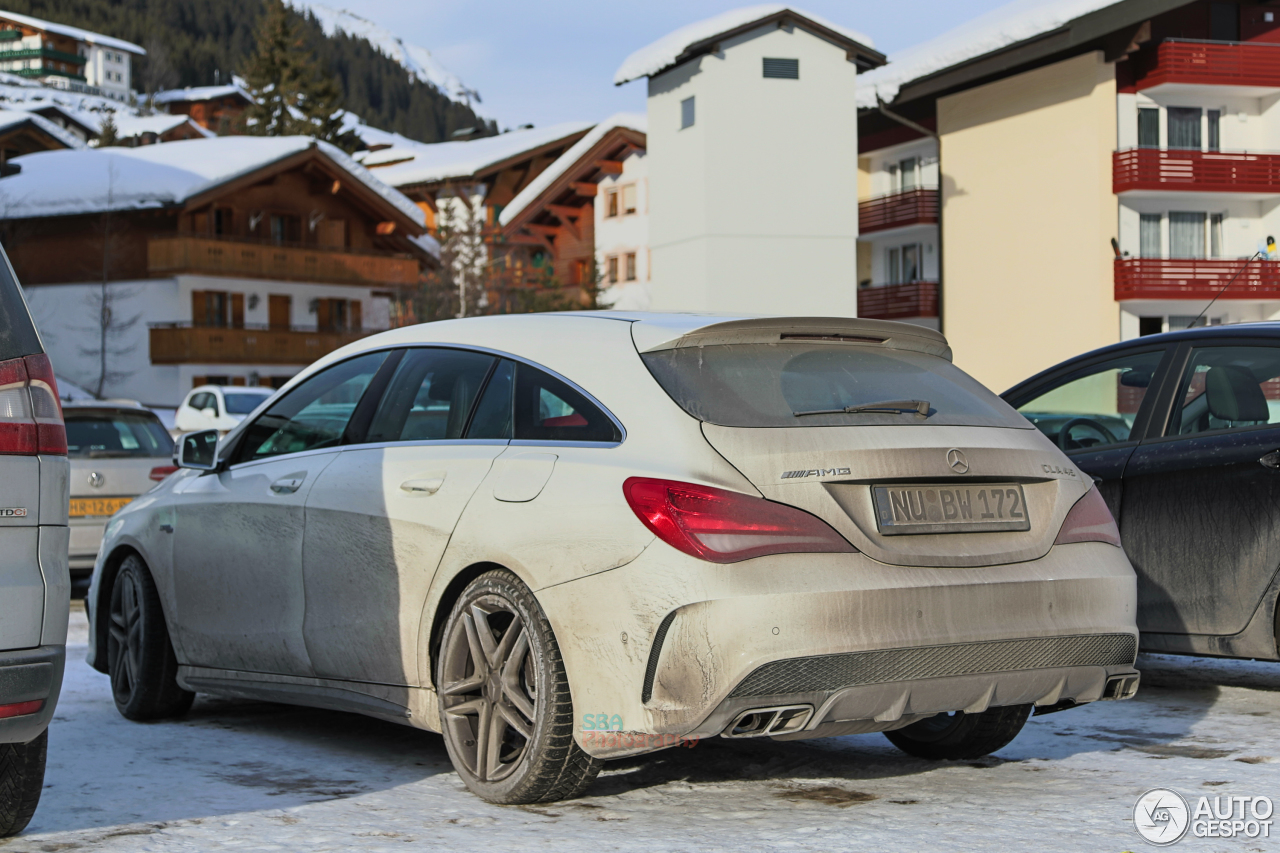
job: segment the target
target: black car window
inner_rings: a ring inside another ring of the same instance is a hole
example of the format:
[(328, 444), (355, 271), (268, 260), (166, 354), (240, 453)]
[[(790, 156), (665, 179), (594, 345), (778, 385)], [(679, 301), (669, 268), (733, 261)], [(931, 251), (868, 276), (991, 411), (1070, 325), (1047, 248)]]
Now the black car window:
[(64, 412), (69, 456), (75, 458), (100, 458), (133, 457), (167, 458), (173, 454), (173, 442), (160, 420), (152, 413), (144, 411), (119, 411), (87, 409), (68, 407)]
[(236, 462), (241, 462), (339, 445), (358, 403), (389, 353), (382, 351), (359, 356), (327, 368), (306, 379), (257, 418), (247, 429), (236, 453)]
[(375, 442), (458, 439), (462, 437), (477, 396), (496, 359), (489, 355), (453, 349), (418, 348), (409, 350), (398, 366), (375, 413), (364, 441)]
[(0, 255), (0, 361), (6, 360), (42, 352), (41, 344), (17, 284), (11, 275), (8, 264), (4, 257)]
[(1252, 346), (1222, 346), (1198, 348), (1193, 351), (1183, 375), (1166, 435), (1188, 435), (1280, 423), (1280, 347), (1256, 345)]
[(517, 440), (558, 441), (619, 442), (623, 436), (613, 421), (583, 395), (561, 380), (527, 364), (517, 364), (514, 399), (514, 436)]
[(213, 395), (208, 392), (203, 392), (193, 396), (189, 404), (191, 408), (197, 411), (202, 411), (207, 408), (213, 408), (217, 412), (216, 401)]
[(1085, 367), (1062, 377), (1035, 391), (1036, 396), (1018, 406), (1018, 411), (1065, 451), (1091, 450), (1103, 446), (1130, 441), (1132, 427), (1165, 352), (1164, 348), (1124, 355)]
[(265, 401), (270, 395), (250, 393), (226, 392), (224, 397), (228, 414), (239, 415), (246, 415), (250, 413)]
[(466, 437), (472, 439), (510, 439), (512, 435), (513, 394), (514, 388), (515, 363), (504, 358), (494, 371), (486, 387), (482, 398), (477, 407)]

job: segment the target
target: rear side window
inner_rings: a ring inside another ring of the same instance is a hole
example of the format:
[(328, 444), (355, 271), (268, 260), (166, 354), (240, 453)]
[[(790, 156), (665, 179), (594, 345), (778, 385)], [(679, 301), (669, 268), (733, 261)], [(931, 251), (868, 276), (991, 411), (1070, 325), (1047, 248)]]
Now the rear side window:
[(16, 282), (12, 276), (6, 258), (0, 255), (0, 361), (11, 359), (42, 352), (42, 347)]
[(582, 394), (561, 380), (527, 364), (517, 364), (516, 371), (514, 410), (515, 436), (516, 440), (558, 441), (619, 442), (622, 438), (620, 430), (608, 416)]
[[(731, 427), (806, 427), (856, 425), (959, 425), (1031, 428), (1029, 424), (996, 395), (945, 359), (920, 353), (843, 343), (784, 342), (765, 344), (734, 344), (664, 350), (641, 356), (656, 380), (685, 411), (701, 421)], [(848, 411), (861, 406), (903, 404), (904, 411)], [(916, 408), (927, 408), (927, 418), (914, 413)]]
[(496, 359), (492, 356), (460, 350), (423, 348), (409, 350), (398, 366), (387, 390), (379, 404), (365, 441), (376, 442), (461, 439), (477, 397)]
[(64, 411), (68, 445), (68, 456), (75, 458), (171, 457), (173, 450), (173, 442), (158, 418), (150, 413), (78, 409), (70, 407)]
[(246, 415), (250, 413), (265, 401), (269, 395), (247, 393), (225, 392), (224, 397), (228, 414), (239, 415)]

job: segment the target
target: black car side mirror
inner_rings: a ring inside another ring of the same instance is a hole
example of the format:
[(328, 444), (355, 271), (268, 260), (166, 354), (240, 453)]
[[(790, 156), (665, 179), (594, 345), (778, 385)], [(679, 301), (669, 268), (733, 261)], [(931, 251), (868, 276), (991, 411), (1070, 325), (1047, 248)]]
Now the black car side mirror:
[(1125, 387), (1145, 388), (1149, 387), (1152, 379), (1152, 373), (1142, 370), (1130, 370), (1121, 374), (1120, 379), (1120, 384)]
[(214, 470), (217, 466), (218, 432), (216, 428), (182, 435), (179, 440), (177, 463), (179, 467), (201, 470)]

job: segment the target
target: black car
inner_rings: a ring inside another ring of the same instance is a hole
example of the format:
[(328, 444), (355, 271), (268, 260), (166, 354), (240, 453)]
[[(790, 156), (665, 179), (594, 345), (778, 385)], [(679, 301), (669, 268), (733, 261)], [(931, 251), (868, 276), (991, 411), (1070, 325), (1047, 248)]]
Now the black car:
[(1138, 574), (1138, 625), (1145, 650), (1277, 660), (1280, 635), (1277, 608), (1280, 578), (1280, 322), (1189, 329), (1131, 340), (1070, 359), (1017, 385), (1001, 395), (1062, 448), (1081, 470), (1092, 476), (1120, 526), (1123, 545)]

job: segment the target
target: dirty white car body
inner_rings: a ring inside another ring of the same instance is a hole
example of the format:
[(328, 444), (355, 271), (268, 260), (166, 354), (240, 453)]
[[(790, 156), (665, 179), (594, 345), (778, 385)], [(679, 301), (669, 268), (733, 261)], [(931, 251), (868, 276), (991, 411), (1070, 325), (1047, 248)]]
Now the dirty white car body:
[[(356, 711), (445, 734), (456, 764), (473, 790), (499, 802), (551, 799), (581, 790), (499, 789), (502, 778), (517, 778), (513, 730), (534, 745), (552, 679), (524, 660), (497, 672), (513, 644), (550, 648), (500, 628), (480, 642), (494, 667), (470, 662), (463, 636), (485, 620), (483, 602), (450, 617), (460, 596), (485, 573), (509, 574), (537, 603), (513, 609), (526, 621), (540, 608), (558, 647), (572, 715), (547, 729), (586, 764), (712, 735), (805, 737), (900, 729), (941, 714), (1013, 707), (1055, 710), (1136, 691), (1135, 576), (1092, 483), (1037, 431), (951, 364), (943, 336), (912, 325), (862, 320), (576, 313), (446, 321), (384, 332), (332, 353), (293, 379), (272, 403), (221, 441), (216, 471), (182, 470), (116, 514), (108, 527), (88, 600), (93, 624), (89, 661), (107, 672), (110, 593), (121, 562), (137, 556), (155, 581), (182, 689)], [(311, 377), (425, 346), (497, 357), (544, 372), (570, 387), (607, 440), (487, 438), (365, 441), (237, 461), (238, 444)], [(690, 415), (650, 372), (726, 346), (762, 346), (784, 352), (910, 360), (909, 375), (938, 371), (964, 387), (958, 393), (999, 425), (955, 425), (946, 413), (880, 412), (799, 417), (768, 429), (728, 426)], [(1022, 491), (1028, 529), (888, 535), (877, 524), (874, 486), (942, 483)], [(800, 521), (794, 548), (743, 531), (705, 532), (703, 555), (673, 546), (624, 494), (633, 478), (662, 481), (709, 493)]]

